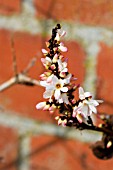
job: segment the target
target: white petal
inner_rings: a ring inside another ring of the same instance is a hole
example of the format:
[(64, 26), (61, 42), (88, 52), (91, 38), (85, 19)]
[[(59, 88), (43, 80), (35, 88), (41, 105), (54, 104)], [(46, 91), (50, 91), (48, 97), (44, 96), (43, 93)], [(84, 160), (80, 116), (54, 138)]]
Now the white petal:
[(79, 97), (81, 100), (85, 99), (84, 91), (82, 87), (79, 87)]
[(47, 83), (51, 83), (52, 82), (53, 74), (51, 75), (47, 78)]
[(40, 85), (44, 87), (47, 87), (48, 85), (49, 84), (45, 81), (40, 81)]
[(43, 49), (42, 48), (42, 53), (45, 54), (49, 53), (48, 52), (47, 50)]
[(68, 70), (69, 69), (65, 68), (61, 71), (63, 72), (67, 72)]
[(49, 90), (46, 90), (43, 95), (43, 98), (48, 99), (46, 98), (50, 98), (53, 94), (53, 91)]
[(56, 91), (55, 89), (55, 94), (54, 95), (56, 100), (58, 100), (59, 99), (61, 94), (59, 89), (57, 89)]
[(85, 104), (82, 108), (82, 114), (86, 119), (88, 115), (88, 106), (86, 105)]
[(59, 33), (57, 33), (55, 39), (55, 40), (60, 41), (60, 37)]
[(90, 92), (86, 92), (84, 93), (85, 97), (89, 97), (92, 96)]
[(90, 101), (89, 99), (89, 103), (92, 105), (97, 106), (100, 104), (95, 100), (91, 99)]
[(95, 113), (97, 113), (97, 110), (95, 106), (91, 105), (89, 105), (90, 110)]
[(62, 87), (61, 90), (63, 92), (67, 92), (68, 90), (68, 88), (66, 87)]
[(63, 30), (61, 34), (61, 38), (62, 37), (66, 35), (66, 31)]
[(103, 103), (105, 101), (101, 100), (95, 100), (99, 103)]
[(72, 76), (71, 74), (68, 74), (64, 80), (63, 79), (64, 83), (65, 84), (69, 84), (70, 82), (70, 80)]
[(45, 107), (46, 103), (47, 102), (41, 102), (37, 104), (36, 107), (37, 109), (41, 109)]
[(53, 84), (57, 84), (59, 81), (59, 79), (54, 75), (52, 79)]
[(51, 63), (52, 62), (50, 58), (48, 57), (44, 58), (47, 59), (45, 60)]
[(64, 103), (68, 104), (69, 103), (68, 96), (67, 97), (66, 93), (63, 93), (61, 96), (63, 100)]
[(63, 103), (63, 99), (61, 98), (59, 99), (58, 100), (59, 103)]
[(60, 46), (58, 48), (63, 52), (67, 52), (67, 47), (64, 46), (63, 43), (60, 43)]

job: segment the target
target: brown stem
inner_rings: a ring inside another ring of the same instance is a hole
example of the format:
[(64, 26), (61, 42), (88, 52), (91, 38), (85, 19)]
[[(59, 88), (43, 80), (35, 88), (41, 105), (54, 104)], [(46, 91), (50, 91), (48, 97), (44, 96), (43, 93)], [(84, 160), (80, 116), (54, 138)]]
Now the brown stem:
[(113, 131), (107, 128), (108, 127), (103, 127), (93, 126), (95, 125), (91, 126), (84, 123), (83, 122), (81, 128), (82, 126), (82, 130), (91, 130), (104, 133), (108, 134), (113, 136)]

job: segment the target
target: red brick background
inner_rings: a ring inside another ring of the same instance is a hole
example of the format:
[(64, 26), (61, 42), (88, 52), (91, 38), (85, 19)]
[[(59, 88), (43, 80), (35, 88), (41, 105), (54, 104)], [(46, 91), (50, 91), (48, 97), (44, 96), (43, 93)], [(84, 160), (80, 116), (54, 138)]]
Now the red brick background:
[(13, 0), (10, 0), (10, 4), (8, 0), (0, 0), (0, 13), (6, 15), (10, 15), (11, 14), (20, 12), (21, 7), (20, 9), (21, 5), (21, 0), (15, 0), (17, 1)]
[[(109, 170), (113, 170), (113, 160), (103, 161), (96, 159), (89, 148), (90, 145), (76, 140), (66, 139), (59, 138), (55, 136), (35, 135), (30, 134), (30, 139), (29, 170), (75, 170), (73, 169), (82, 170), (105, 170), (109, 168)], [(40, 24), (49, 22), (49, 19), (67, 24), (80, 24), (95, 28), (99, 27), (113, 30), (113, 1), (101, 0), (96, 1), (86, 0), (46, 0), (34, 0), (33, 6), (35, 10), (34, 19), (39, 20)], [(6, 111), (4, 112), (11, 111), (21, 118), (29, 118), (32, 120), (37, 120), (45, 123), (46, 122), (56, 124), (53, 116), (46, 112), (36, 110), (35, 106), (38, 102), (43, 101), (42, 95), (45, 90), (41, 87), (36, 86), (34, 87), (30, 87), (22, 85), (15, 85), (0, 93), (0, 106)], [(31, 59), (35, 57), (37, 60), (33, 68), (29, 71), (29, 75), (33, 78), (38, 80), (41, 73), (43, 73), (44, 69), (39, 59), (42, 57), (41, 48), (45, 46), (44, 42), (49, 38), (44, 34), (32, 34), (29, 32), (15, 30), (14, 35), (14, 46), (16, 54), (17, 66), (18, 72), (21, 72), (28, 64)], [(113, 67), (113, 44), (110, 46), (102, 41), (98, 43), (100, 50), (96, 58), (97, 62), (96, 69), (97, 79), (95, 84), (96, 90), (96, 98), (105, 100), (103, 105), (99, 107), (99, 112), (113, 114), (113, 96), (112, 87), (113, 81), (112, 77)], [(18, 166), (19, 154), (19, 135), (16, 129), (8, 127), (5, 124), (0, 126), (0, 170), (23, 170)], [(68, 51), (65, 55), (68, 59), (68, 65), (70, 72), (74, 74), (78, 78), (77, 83), (83, 84), (85, 79), (86, 71), (86, 63), (87, 53), (85, 48), (82, 44), (81, 40), (73, 40), (73, 35), (68, 31), (68, 35), (72, 36), (72, 39), (64, 40), (65, 45), (68, 47)], [(12, 54), (11, 47), (11, 34), (12, 30), (3, 28), (3, 25), (0, 29), (0, 85), (14, 75)], [(23, 1), (19, 0), (0, 0), (0, 17), (4, 17), (21, 16), (23, 4)], [(2, 20), (0, 20), (0, 25), (2, 24)]]

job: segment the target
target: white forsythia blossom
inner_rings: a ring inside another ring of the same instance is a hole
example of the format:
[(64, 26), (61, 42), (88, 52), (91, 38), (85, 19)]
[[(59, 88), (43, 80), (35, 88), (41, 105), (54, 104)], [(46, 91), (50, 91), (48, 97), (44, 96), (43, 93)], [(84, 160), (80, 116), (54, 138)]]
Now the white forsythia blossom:
[(45, 81), (40, 81), (40, 85), (46, 88), (46, 92), (45, 90), (43, 97), (46, 98), (51, 98), (54, 94), (55, 99), (58, 100), (62, 98), (61, 93), (62, 92), (66, 92), (68, 91), (68, 87), (64, 86), (69, 83), (71, 76), (68, 76), (64, 79), (58, 79), (55, 75), (51, 75), (50, 79), (51, 79), (49, 82)]
[(97, 111), (96, 106), (100, 105), (98, 104), (103, 102), (101, 101), (103, 100), (96, 100), (92, 99), (92, 96), (90, 92), (84, 92), (83, 88), (81, 87), (79, 87), (79, 97), (80, 101), (77, 107), (76, 105), (73, 110), (73, 117), (77, 117), (78, 121), (81, 122), (82, 122), (82, 118), (83, 118), (87, 119), (89, 115), (90, 116), (93, 114), (91, 113), (95, 113), (96, 115)]

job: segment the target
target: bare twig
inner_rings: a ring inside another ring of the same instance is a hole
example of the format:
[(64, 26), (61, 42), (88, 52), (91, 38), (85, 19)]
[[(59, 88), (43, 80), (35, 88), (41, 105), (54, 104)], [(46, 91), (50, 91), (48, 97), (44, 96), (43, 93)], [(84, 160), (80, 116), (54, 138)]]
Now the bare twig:
[(17, 69), (16, 54), (14, 44), (14, 36), (12, 32), (11, 39), (10, 38), (11, 42), (11, 48), (12, 52), (13, 64), (14, 72), (14, 76), (2, 84), (0, 86), (0, 92), (1, 92), (12, 86), (16, 84), (21, 84), (29, 86), (40, 85), (39, 81), (35, 79), (30, 78), (32, 77), (26, 76), (26, 75), (31, 68), (33, 65), (34, 67), (35, 61), (36, 63), (36, 58), (33, 58), (29, 63), (25, 69), (20, 73), (18, 73)]
[(21, 84), (29, 86), (40, 85), (39, 81), (31, 78), (32, 77), (29, 77), (21, 73), (17, 75), (18, 76), (13, 77), (7, 81), (0, 85), (0, 92), (1, 92), (12, 86), (16, 84)]
[(14, 34), (12, 32), (11, 37), (11, 47), (12, 53), (13, 63), (14, 75), (17, 76), (18, 72), (17, 73), (17, 68), (16, 55), (14, 45)]
[(31, 68), (32, 67), (35, 65), (37, 59), (35, 58), (37, 57), (35, 57), (31, 59), (27, 66), (22, 72), (23, 74), (27, 74)]

